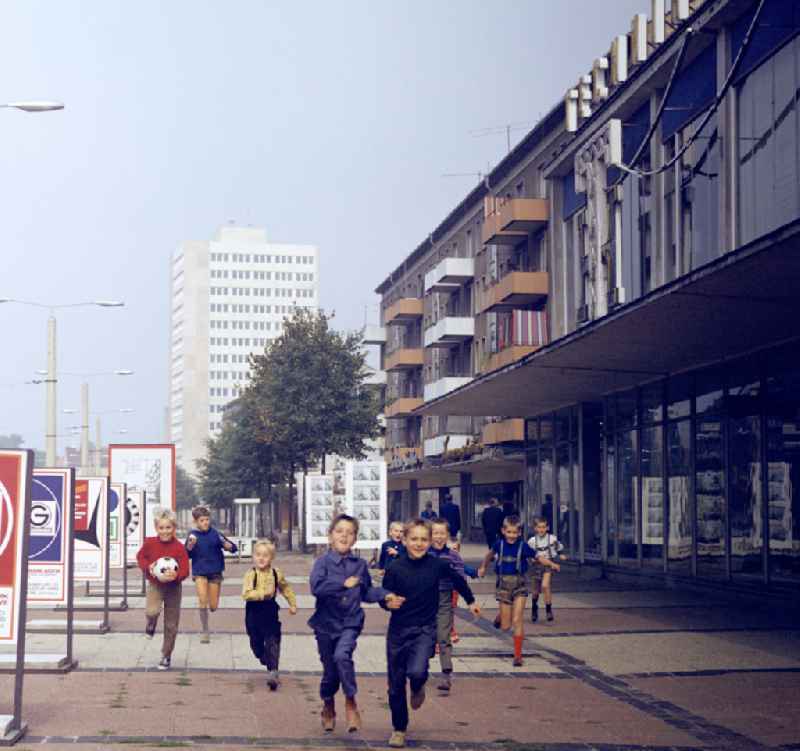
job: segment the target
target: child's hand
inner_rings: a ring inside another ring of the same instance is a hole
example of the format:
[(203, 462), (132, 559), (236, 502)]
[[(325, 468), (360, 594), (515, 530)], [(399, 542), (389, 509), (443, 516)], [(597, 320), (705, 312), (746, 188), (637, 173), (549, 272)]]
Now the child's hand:
[(228, 551), (232, 551), (233, 549), (233, 544), (226, 540), (223, 543), (223, 548)]
[(390, 610), (394, 610), (398, 609), (402, 606), (405, 601), (405, 597), (393, 593), (389, 593), (385, 598), (386, 605)]
[(388, 548), (387, 550), (387, 554), (394, 557), (398, 555), (398, 551), (394, 548)]
[(556, 563), (551, 563), (551, 567), (554, 571), (559, 572), (561, 569), (560, 565)]
[(477, 576), (478, 578), (482, 578), (485, 576), (486, 570), (484, 566), (480, 566), (477, 571)]
[(473, 615), (478, 616), (479, 616), (481, 612), (481, 608), (480, 607), (476, 601), (471, 604), (468, 609)]
[(296, 615), (298, 611), (297, 607), (295, 606), (291, 606), (290, 605), (289, 610), (290, 615)]
[(353, 576), (346, 578), (343, 584), (345, 588), (352, 588), (358, 586), (360, 582), (360, 578), (356, 576)]
[(175, 571), (169, 570), (164, 572), (162, 576), (167, 582), (174, 581), (177, 577), (177, 572)]
[(190, 534), (188, 537), (186, 544), (186, 548), (189, 552), (193, 549), (197, 541), (196, 535)]

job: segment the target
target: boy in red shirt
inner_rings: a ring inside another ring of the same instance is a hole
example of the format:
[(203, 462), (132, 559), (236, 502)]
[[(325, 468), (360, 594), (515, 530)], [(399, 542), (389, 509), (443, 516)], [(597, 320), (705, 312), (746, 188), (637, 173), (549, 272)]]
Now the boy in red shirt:
[[(153, 638), (163, 602), (164, 610), (164, 634), (162, 646), (162, 658), (157, 667), (161, 670), (169, 670), (179, 624), (182, 588), (181, 582), (189, 575), (189, 559), (184, 546), (176, 537), (176, 515), (168, 508), (156, 508), (154, 516), (154, 525), (157, 536), (145, 538), (144, 544), (137, 554), (137, 563), (147, 577), (148, 585), (146, 600), (146, 627), (145, 632), (148, 638)], [(153, 575), (152, 567), (161, 557), (170, 557), (176, 559), (178, 566), (177, 572), (168, 571), (164, 575), (165, 581), (161, 581)]]

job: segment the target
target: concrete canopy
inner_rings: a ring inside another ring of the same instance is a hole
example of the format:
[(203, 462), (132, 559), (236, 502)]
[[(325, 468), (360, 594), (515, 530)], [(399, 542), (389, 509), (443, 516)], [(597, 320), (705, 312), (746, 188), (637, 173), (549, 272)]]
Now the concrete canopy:
[(415, 411), (419, 415), (531, 417), (582, 401), (598, 400), (606, 394), (738, 356), (800, 336), (800, 220), (721, 257), (504, 368), (486, 374)]

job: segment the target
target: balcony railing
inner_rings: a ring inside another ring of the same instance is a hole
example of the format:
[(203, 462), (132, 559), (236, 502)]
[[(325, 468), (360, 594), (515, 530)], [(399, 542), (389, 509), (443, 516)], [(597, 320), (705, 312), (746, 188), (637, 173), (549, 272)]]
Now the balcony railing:
[(364, 327), (363, 343), (367, 345), (376, 345), (385, 344), (387, 340), (386, 330), (384, 326), (368, 325)]
[(481, 369), (481, 373), (487, 373), (506, 366), (521, 359), (527, 355), (539, 349), (539, 346), (529, 345), (517, 345), (511, 346), (492, 354), (484, 360)]
[(488, 423), (482, 428), (482, 441), (484, 445), (493, 445), (512, 442), (521, 442), (525, 440), (525, 420), (515, 418)]
[(474, 278), (474, 258), (445, 258), (431, 271), (424, 276), (425, 292), (448, 292), (453, 291), (466, 282)]
[(414, 410), (423, 405), (423, 399), (416, 397), (401, 397), (387, 403), (383, 414), (388, 418), (408, 417)]
[(387, 463), (394, 467), (405, 464), (421, 462), (423, 456), (422, 447), (394, 446), (384, 451), (384, 458)]
[(497, 199), (489, 200), (486, 206), (482, 234), (483, 244), (498, 244), (515, 245), (525, 238), (528, 233), (535, 232), (546, 226), (549, 219), (549, 203), (547, 199), (535, 198), (523, 198)]
[(484, 291), (480, 308), (480, 312), (501, 312), (507, 310), (519, 309), (528, 306), (541, 306), (547, 301), (549, 290), (549, 276), (547, 272), (530, 272), (512, 271)]
[(423, 314), (423, 300), (420, 298), (401, 298), (387, 308), (384, 313), (384, 325), (403, 324), (421, 318)]
[(387, 375), (385, 370), (373, 370), (364, 378), (363, 383), (366, 386), (372, 386), (376, 387), (385, 386), (387, 383)]
[(424, 347), (450, 347), (474, 337), (474, 317), (458, 317), (448, 316), (441, 319), (433, 326), (424, 331)]
[(471, 376), (456, 377), (454, 376), (448, 376), (424, 385), (424, 401), (428, 402), (434, 399), (441, 397), (473, 380)]
[(406, 370), (424, 366), (424, 356), (422, 348), (400, 348), (385, 357), (385, 371)]
[(445, 452), (445, 450), (449, 451), (464, 448), (472, 439), (472, 435), (452, 434), (446, 434), (424, 439), (424, 456), (439, 456)]

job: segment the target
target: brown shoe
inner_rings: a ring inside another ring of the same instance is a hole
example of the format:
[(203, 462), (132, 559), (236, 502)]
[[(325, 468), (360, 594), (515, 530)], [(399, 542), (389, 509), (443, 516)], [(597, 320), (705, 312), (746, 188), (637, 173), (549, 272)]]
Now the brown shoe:
[(332, 732), (335, 728), (335, 719), (336, 717), (334, 700), (332, 698), (328, 700), (324, 700), (321, 716), (322, 726), (325, 732)]
[(410, 699), (410, 705), (413, 710), (417, 710), (422, 706), (424, 702), (426, 697), (425, 692), (425, 686), (423, 685), (419, 690), (415, 692), (411, 692)]
[(348, 732), (355, 732), (361, 729), (361, 717), (356, 702), (355, 698), (346, 698), (346, 720)]

